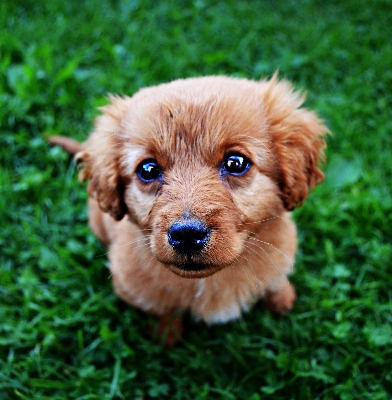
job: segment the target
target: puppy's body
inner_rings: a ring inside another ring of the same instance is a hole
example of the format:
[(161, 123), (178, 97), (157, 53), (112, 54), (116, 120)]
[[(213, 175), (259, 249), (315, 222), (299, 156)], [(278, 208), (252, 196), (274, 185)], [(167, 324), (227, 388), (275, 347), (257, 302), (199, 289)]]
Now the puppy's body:
[(148, 312), (161, 316), (188, 309), (197, 318), (209, 323), (224, 322), (237, 318), (257, 300), (264, 297), (271, 310), (282, 311), (290, 309), (295, 299), (295, 292), (286, 277), (292, 269), (296, 250), (296, 230), (288, 212), (303, 203), (311, 189), (324, 178), (317, 165), (325, 146), (323, 137), (328, 130), (313, 112), (300, 107), (304, 99), (285, 81), (272, 80), (259, 82), (223, 77), (207, 77), (181, 80), (141, 90), (131, 98), (112, 97), (110, 105), (102, 109), (103, 113), (96, 121), (95, 129), (76, 157), (84, 167), (80, 178), (88, 178), (90, 224), (94, 232), (109, 248), (110, 267), (116, 292), (128, 302)]

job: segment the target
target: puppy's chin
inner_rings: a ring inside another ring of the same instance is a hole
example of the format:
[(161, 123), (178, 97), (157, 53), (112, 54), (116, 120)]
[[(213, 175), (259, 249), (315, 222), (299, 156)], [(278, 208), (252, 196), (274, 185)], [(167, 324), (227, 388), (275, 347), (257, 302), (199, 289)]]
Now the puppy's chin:
[(218, 266), (214, 265), (202, 264), (190, 261), (191, 262), (186, 262), (179, 264), (164, 264), (168, 269), (177, 275), (184, 278), (198, 279), (207, 277), (212, 275), (224, 268), (226, 266)]

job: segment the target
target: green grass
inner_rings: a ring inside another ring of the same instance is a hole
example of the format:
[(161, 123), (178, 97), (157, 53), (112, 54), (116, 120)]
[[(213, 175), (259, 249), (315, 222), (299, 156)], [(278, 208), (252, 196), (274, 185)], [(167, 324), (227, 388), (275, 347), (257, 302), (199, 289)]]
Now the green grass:
[[(0, 2), (0, 154), (1, 160), (0, 195), (0, 399), (251, 399), (359, 399), (384, 400), (392, 397), (392, 231), (391, 227), (392, 207), (392, 40), (390, 1), (220, 1), (43, 1), (22, 0)], [(223, 74), (253, 78), (270, 75), (276, 70), (308, 92), (307, 106), (317, 110), (333, 132), (327, 151), (326, 182), (314, 191), (303, 207), (294, 213), (299, 229), (300, 248), (293, 279), (300, 297), (292, 313), (279, 319), (256, 308), (239, 322), (213, 327), (190, 323), (188, 333), (182, 345), (168, 352), (145, 335), (150, 319), (116, 298), (112, 291), (104, 251), (86, 226), (86, 191), (77, 181), (71, 159), (58, 148), (48, 148), (43, 133), (62, 134), (82, 140), (88, 135), (97, 106), (105, 104), (107, 93), (131, 94), (141, 87), (188, 76)]]

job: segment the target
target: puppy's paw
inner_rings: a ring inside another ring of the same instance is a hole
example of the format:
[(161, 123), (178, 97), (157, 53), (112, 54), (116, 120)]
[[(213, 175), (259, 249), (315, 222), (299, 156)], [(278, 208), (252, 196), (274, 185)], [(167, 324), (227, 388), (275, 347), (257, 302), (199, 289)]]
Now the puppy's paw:
[(177, 344), (181, 339), (183, 335), (184, 331), (183, 316), (182, 314), (172, 313), (174, 314), (167, 314), (159, 317), (157, 329), (155, 331), (153, 336), (163, 345), (167, 348), (171, 348), (177, 345)]
[(296, 300), (296, 294), (294, 286), (286, 279), (284, 283), (278, 290), (268, 290), (265, 296), (262, 300), (263, 305), (272, 312), (281, 314), (286, 312), (290, 310), (293, 306)]

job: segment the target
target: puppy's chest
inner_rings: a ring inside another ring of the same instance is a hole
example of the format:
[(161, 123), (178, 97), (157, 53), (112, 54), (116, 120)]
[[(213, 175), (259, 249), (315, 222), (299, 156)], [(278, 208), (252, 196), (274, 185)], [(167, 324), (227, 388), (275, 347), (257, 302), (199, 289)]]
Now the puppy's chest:
[(223, 323), (240, 318), (242, 313), (248, 311), (249, 307), (259, 298), (261, 297), (264, 291), (264, 286), (261, 281), (254, 280), (250, 281), (246, 275), (236, 274), (230, 269), (221, 271), (211, 277), (200, 279), (195, 282), (195, 293), (189, 307), (195, 318), (203, 320), (208, 324)]
[(230, 269), (224, 269), (210, 277), (199, 279), (182, 278), (176, 275), (158, 262), (143, 263), (140, 259), (135, 263), (121, 257), (114, 257), (112, 252), (111, 263), (111, 270), (117, 294), (131, 304), (145, 311), (160, 315), (178, 310), (189, 310), (196, 320), (202, 320), (208, 324), (222, 323), (239, 318), (243, 312), (248, 310), (249, 306), (262, 295), (264, 288), (262, 282), (258, 283), (248, 277)]

